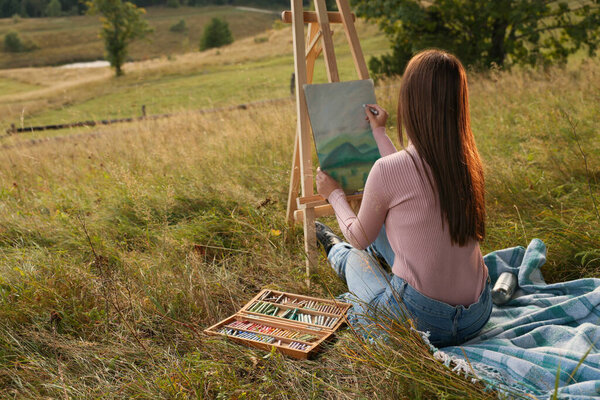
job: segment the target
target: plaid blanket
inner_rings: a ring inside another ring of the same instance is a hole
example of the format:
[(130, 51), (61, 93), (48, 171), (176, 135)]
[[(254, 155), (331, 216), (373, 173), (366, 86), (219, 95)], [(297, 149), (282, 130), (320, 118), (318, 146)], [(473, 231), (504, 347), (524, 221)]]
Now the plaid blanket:
[(454, 365), (459, 373), (472, 373), (491, 387), (505, 393), (528, 393), (542, 400), (553, 396), (558, 373), (558, 398), (587, 399), (600, 397), (600, 286), (600, 279), (581, 279), (564, 283), (546, 284), (540, 270), (546, 259), (546, 247), (540, 239), (533, 239), (527, 249), (516, 247), (493, 252), (483, 257), (493, 282), (506, 270), (518, 276), (519, 288), (512, 300), (502, 306), (494, 306), (490, 320), (478, 337), (460, 346), (447, 347), (440, 349), (432, 348), (436, 357), (448, 365)]

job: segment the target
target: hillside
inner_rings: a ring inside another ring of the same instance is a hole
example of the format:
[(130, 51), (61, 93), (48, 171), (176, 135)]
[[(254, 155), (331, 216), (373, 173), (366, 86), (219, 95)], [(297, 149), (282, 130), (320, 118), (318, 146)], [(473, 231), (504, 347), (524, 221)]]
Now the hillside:
[[(162, 56), (170, 56), (198, 50), (199, 41), (205, 25), (212, 18), (220, 18), (228, 22), (236, 40), (255, 35), (271, 27), (278, 15), (278, 11), (266, 12), (251, 11), (230, 6), (188, 7), (170, 8), (156, 6), (147, 8), (146, 18), (154, 31), (147, 39), (136, 42), (130, 47), (130, 60), (145, 60)], [(0, 19), (0, 38), (10, 31), (17, 32), (23, 40), (32, 42), (39, 48), (29, 52), (18, 53), (0, 52), (0, 69), (58, 65), (76, 62), (104, 59), (104, 46), (99, 36), (100, 24), (98, 16), (71, 16), (54, 18), (8, 18)], [(170, 27), (176, 24), (184, 19), (187, 30), (183, 32), (171, 32)]]

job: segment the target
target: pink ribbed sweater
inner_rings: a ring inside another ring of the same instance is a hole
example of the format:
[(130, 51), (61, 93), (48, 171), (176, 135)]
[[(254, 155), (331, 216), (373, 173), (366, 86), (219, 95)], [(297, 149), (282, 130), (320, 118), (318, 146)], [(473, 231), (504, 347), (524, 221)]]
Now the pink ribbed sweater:
[(342, 190), (334, 190), (327, 198), (334, 209), (341, 229), (348, 242), (355, 248), (363, 249), (372, 243), (385, 223), (388, 240), (395, 254), (395, 260), (391, 271), (424, 295), (451, 305), (469, 305), (476, 302), (485, 284), (488, 272), (483, 260), (478, 241), (472, 240), (462, 247), (452, 245), (447, 223), (442, 225), (441, 213), (438, 196), (427, 180), (424, 169), (429, 170), (429, 166), (421, 160), (414, 146), (410, 145), (398, 153), (383, 128), (376, 128), (373, 133), (382, 157), (374, 165), (367, 179), (362, 202), (358, 215), (351, 209)]

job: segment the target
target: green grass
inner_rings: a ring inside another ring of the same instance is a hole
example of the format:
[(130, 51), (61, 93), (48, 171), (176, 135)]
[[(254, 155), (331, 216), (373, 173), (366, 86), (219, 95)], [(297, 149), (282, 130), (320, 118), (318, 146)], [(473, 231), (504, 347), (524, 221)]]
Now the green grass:
[(177, 112), (188, 109), (212, 108), (225, 105), (240, 104), (255, 100), (289, 96), (289, 66), (294, 60), (282, 57), (277, 59), (250, 63), (241, 66), (225, 66), (208, 68), (193, 74), (164, 76), (148, 79), (133, 79), (120, 81), (106, 90), (108, 93), (98, 95), (91, 99), (66, 107), (41, 113), (27, 120), (27, 124), (38, 125), (85, 120), (125, 117), (139, 115), (142, 103), (146, 105), (148, 113), (157, 114), (168, 112)]
[(9, 95), (26, 92), (38, 88), (38, 86), (33, 85), (19, 82), (11, 79), (0, 78), (0, 93), (3, 95)]
[[(484, 399), (497, 397), (439, 364), (407, 326), (395, 324), (391, 342), (373, 348), (349, 330), (341, 332), (314, 361), (300, 362), (204, 335), (201, 330), (234, 313), (262, 287), (328, 297), (346, 290), (322, 258), (309, 291), (304, 285), (304, 260), (301, 228), (290, 229), (284, 221), (295, 127), (295, 108), (291, 102), (210, 114), (182, 113), (175, 118), (96, 128), (99, 133), (0, 150), (0, 336), (0, 398), (329, 398)], [(542, 271), (549, 282), (586, 277), (600, 277), (600, 221), (593, 208), (600, 199), (600, 144), (597, 139), (598, 113), (600, 59), (584, 60), (576, 69), (520, 70), (469, 75), (473, 127), (486, 171), (487, 237), (482, 244), (483, 252), (524, 244), (536, 236), (548, 245), (548, 261)], [(132, 68), (123, 80), (102, 79), (76, 87), (80, 92), (86, 89), (102, 101), (71, 93), (73, 105), (58, 102), (61, 91), (31, 105), (59, 120), (89, 101), (99, 102), (80, 114), (82, 118), (101, 109), (116, 113), (138, 98), (134, 96), (119, 104), (119, 98), (137, 90), (144, 91), (139, 100), (169, 109), (196, 108), (183, 94), (195, 94), (212, 83), (196, 70), (200, 64), (214, 80), (209, 104), (226, 104), (261, 98), (268, 91), (260, 85), (289, 78), (292, 64), (288, 53), (276, 57), (259, 46), (275, 47), (280, 40), (234, 47), (197, 64), (184, 57), (141, 71)], [(398, 88), (382, 86), (377, 89), (378, 102), (388, 110), (395, 110)], [(380, 52), (380, 37), (365, 35), (366, 47)], [(5, 97), (4, 106), (18, 107), (30, 99)], [(341, 52), (345, 79), (352, 76), (348, 57)], [(287, 93), (287, 80), (281, 89), (273, 82), (273, 97)], [(234, 64), (218, 66), (216, 60), (223, 55)], [(43, 70), (49, 82), (56, 72)], [(589, 162), (585, 169), (580, 146)], [(17, 135), (5, 143), (20, 143)]]

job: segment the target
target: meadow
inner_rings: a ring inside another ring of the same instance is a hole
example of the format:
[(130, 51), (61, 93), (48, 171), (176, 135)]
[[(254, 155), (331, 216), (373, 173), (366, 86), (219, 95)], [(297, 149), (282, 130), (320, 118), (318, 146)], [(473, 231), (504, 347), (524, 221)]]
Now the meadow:
[[(133, 91), (147, 104), (152, 95), (166, 99), (159, 110), (179, 110), (177, 117), (60, 133), (60, 137), (33, 144), (28, 139), (51, 134), (13, 135), (0, 141), (0, 188), (0, 398), (330, 398), (485, 399), (497, 396), (437, 363), (410, 327), (398, 323), (389, 342), (373, 348), (351, 330), (342, 331), (315, 360), (301, 362), (203, 335), (202, 329), (232, 314), (263, 287), (327, 297), (342, 293), (346, 289), (322, 257), (309, 291), (304, 284), (303, 232), (284, 223), (295, 126), (295, 107), (291, 101), (204, 114), (185, 109), (287, 96), (292, 60), (289, 28), (260, 33), (266, 42), (249, 37), (221, 50), (128, 64), (124, 80), (115, 80), (108, 69), (69, 71), (50, 68), (0, 71), (7, 93), (0, 100), (0, 107), (12, 118), (18, 118), (25, 103), (39, 122), (103, 112)], [(473, 72), (469, 75), (473, 129), (486, 169), (487, 236), (481, 247), (484, 252), (528, 243), (535, 236), (548, 245), (548, 261), (542, 270), (548, 282), (600, 276), (600, 184), (600, 142), (598, 138), (600, 91), (600, 59), (590, 59), (544, 70)], [(208, 69), (218, 84), (207, 89), (206, 100), (182, 100), (186, 79), (197, 79), (198, 69)], [(395, 110), (398, 80), (380, 81), (376, 91), (378, 102), (387, 110)], [(367, 54), (383, 52), (385, 41), (371, 25), (360, 26)], [(340, 50), (344, 78), (351, 76), (347, 53)], [(182, 85), (153, 86), (162, 80), (182, 79)], [(394, 136), (395, 118), (390, 118), (389, 133)], [(219, 84), (231, 80), (231, 86), (222, 89)]]
[[(127, 63), (124, 67), (126, 75), (117, 79), (109, 68), (65, 69), (50, 67), (0, 70), (0, 88), (6, 88), (0, 95), (0, 111), (4, 117), (0, 125), (0, 129), (7, 129), (12, 124), (21, 127), (79, 121), (137, 116), (141, 115), (141, 106), (145, 105), (148, 114), (176, 113), (191, 109), (210, 108), (243, 103), (255, 100), (290, 97), (290, 78), (293, 71), (292, 42), (289, 27), (267, 30), (255, 36), (237, 40), (231, 45), (224, 48), (155, 58), (146, 61)], [(362, 23), (359, 27), (363, 48), (371, 54), (376, 55), (386, 50), (387, 42), (374, 26)], [(340, 59), (340, 74), (345, 79), (356, 79), (349, 52), (343, 35), (338, 26), (335, 30), (336, 52)], [(315, 82), (324, 81), (326, 77), (323, 66), (318, 64)], [(19, 137), (38, 137), (37, 133)], [(272, 25), (275, 17), (268, 15)]]

